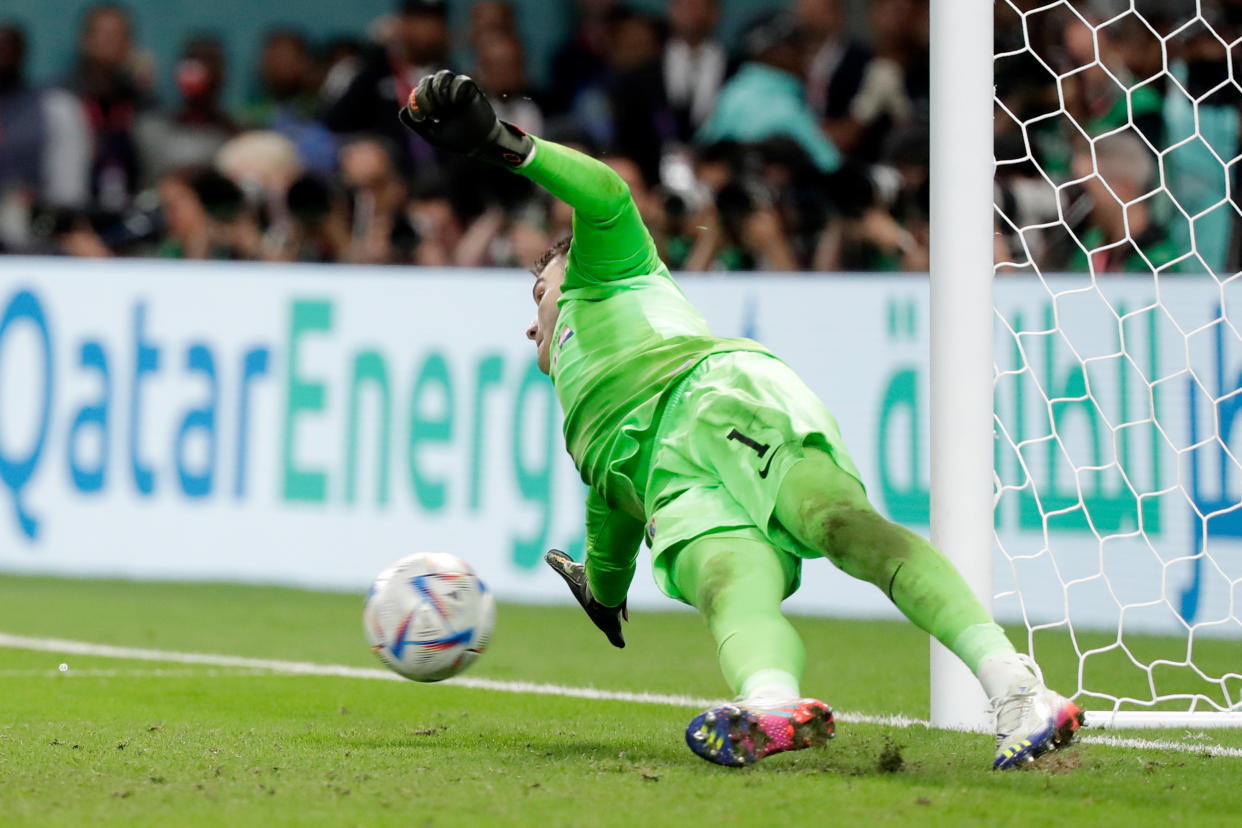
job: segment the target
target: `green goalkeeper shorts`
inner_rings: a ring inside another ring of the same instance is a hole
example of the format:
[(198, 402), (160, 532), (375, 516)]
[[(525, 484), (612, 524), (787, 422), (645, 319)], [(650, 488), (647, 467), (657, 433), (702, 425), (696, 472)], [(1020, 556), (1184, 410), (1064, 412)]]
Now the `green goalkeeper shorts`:
[(647, 542), (651, 549), (656, 583), (666, 595), (686, 602), (670, 575), (676, 551), (703, 535), (733, 536), (766, 542), (780, 551), (787, 576), (786, 596), (798, 588), (801, 558), (823, 556), (794, 539), (772, 516), (784, 476), (808, 449), (826, 451), (842, 469), (858, 480), (860, 476), (844, 446), (835, 418), (822, 402), (788, 366), (772, 356), (754, 352), (727, 352), (706, 357), (674, 390), (664, 410), (657, 433), (646, 490)]

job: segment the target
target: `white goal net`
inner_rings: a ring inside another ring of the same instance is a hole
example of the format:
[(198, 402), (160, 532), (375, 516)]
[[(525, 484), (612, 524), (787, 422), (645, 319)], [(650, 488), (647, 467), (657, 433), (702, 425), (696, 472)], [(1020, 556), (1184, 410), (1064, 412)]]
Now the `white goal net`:
[(1239, 113), (1242, 109), (1242, 7), (1205, 0), (1124, 0), (1057, 2), (997, 0), (995, 7), (996, 311), (995, 445), (996, 595), (996, 615), (1025, 621), (1032, 655), (1103, 725), (1242, 724), (1242, 275), (1239, 271)]

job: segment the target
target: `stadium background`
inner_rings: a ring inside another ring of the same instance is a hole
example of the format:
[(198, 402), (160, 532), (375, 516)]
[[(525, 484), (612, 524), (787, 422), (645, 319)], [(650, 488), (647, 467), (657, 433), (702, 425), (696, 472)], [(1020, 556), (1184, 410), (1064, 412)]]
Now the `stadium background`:
[[(412, 542), (468, 550), (506, 598), (563, 598), (534, 564), (545, 544), (580, 549), (579, 486), (557, 445), (548, 389), (531, 376), (524, 341), (526, 276), (503, 268), (524, 267), (567, 228), (568, 212), (515, 177), (461, 163), (400, 130), (391, 116), (403, 84), (444, 63), (475, 72), (508, 118), (600, 155), (627, 179), (664, 255), (722, 334), (759, 336), (798, 368), (837, 412), (878, 506), (910, 526), (926, 526), (927, 7), (916, 0), (650, 3), (366, 3), (350, 7), (312, 2), (278, 10), (162, 3), (44, 6), (22, 1), (5, 7), (0, 102), (0, 238), (9, 253), (89, 257), (78, 270), (16, 256), (4, 267), (0, 440), (13, 512), (2, 557), (8, 569), (170, 577), (242, 578), (353, 589)], [(1063, 213), (1074, 220), (1017, 233), (998, 226), (996, 253), (1005, 301), (1031, 319), (1051, 313), (1047, 292), (1030, 271), (1129, 271), (1178, 257), (1190, 228), (1156, 198), (1129, 209), (1135, 246), (1111, 246), (1118, 215), (1089, 183), (1054, 191), (1048, 185), (1080, 172), (1086, 146), (1065, 120), (1027, 129), (997, 118), (997, 158), (1029, 135), (1037, 164), (1002, 164), (997, 193), (1004, 212), (1029, 222)], [(1052, 520), (1059, 555), (998, 568), (1023, 586), (1025, 605), (998, 606), (1002, 618), (1055, 617), (1073, 604), (1075, 619), (1107, 628), (1167, 577), (1189, 622), (1228, 614), (1229, 582), (1191, 564), (1125, 570), (1067, 589), (1095, 557), (1095, 527), (1085, 520)], [(1204, 88), (1222, 71), (1207, 28), (1156, 4), (1117, 22), (1099, 31), (1100, 65), (1135, 82), (1151, 69), (1151, 32), (1171, 31), (1168, 75)], [(1019, 117), (1038, 117), (1058, 89), (1027, 57), (1069, 69), (1085, 60), (1082, 19), (1058, 7), (1026, 19), (997, 17), (998, 51), (1026, 29), (1029, 52), (997, 62), (998, 97)], [(1184, 129), (1180, 98), (1147, 81), (1135, 87), (1133, 129), (1096, 143), (1101, 174), (1121, 195), (1147, 185), (1155, 173), (1142, 141), (1158, 147)], [(1215, 131), (1164, 156), (1165, 195), (1189, 202), (1226, 182), (1203, 158), (1237, 145), (1237, 107), (1230, 86), (1205, 98), (1199, 114)], [(1110, 547), (1141, 560), (1152, 543), (1193, 553), (1197, 516), (1172, 494), (1144, 501), (1145, 532)], [(1061, 87), (1065, 107), (1092, 134), (1130, 119), (1125, 90), (1087, 68)], [(892, 614), (885, 601), (832, 572), (815, 572), (792, 605), (817, 612)], [(1237, 252), (1227, 199), (1198, 216), (1196, 254), (1169, 270), (1224, 273)], [(1083, 508), (1123, 527), (1139, 520), (1119, 479), (1096, 477)], [(1174, 471), (1155, 443), (1137, 441), (1122, 462), (1164, 492)], [(1046, 542), (1043, 522), (999, 515), (1004, 548), (1035, 553)], [(1128, 613), (1130, 629), (1178, 630), (1179, 614), (1161, 606)], [(1053, 500), (1079, 487), (1072, 469), (1049, 459), (1040, 487)], [(1046, 385), (1071, 381), (1073, 356), (1058, 345), (1039, 368)], [(1150, 280), (1113, 277), (1117, 294), (1132, 307), (1152, 301)], [(1100, 423), (1090, 418), (1064, 434), (1099, 462)], [(1196, 367), (1209, 377), (1233, 363), (1232, 342), (1223, 342)], [(1206, 5), (1204, 19), (1228, 37), (1238, 4)], [(1177, 335), (1152, 327), (1148, 351), (1176, 361)], [(1166, 401), (1165, 428), (1185, 434), (1196, 416)], [(765, 123), (764, 97), (785, 95), (781, 120)], [(1187, 320), (1214, 312), (1187, 287)], [(112, 255), (151, 259), (144, 267), (105, 264)], [(492, 384), (509, 405), (503, 413), (488, 409)], [(644, 575), (636, 603), (660, 600)], [(1088, 349), (1116, 347), (1101, 328)], [(1221, 544), (1232, 544), (1231, 524), (1215, 522)], [(1105, 1), (1080, 10), (1100, 17), (1113, 8)], [(866, 354), (864, 362), (833, 359), (847, 350)], [(188, 539), (169, 549), (169, 531)]]
[[(205, 30), (218, 33), (226, 44), (232, 73), (226, 86), (225, 98), (236, 105), (251, 93), (249, 67), (261, 44), (264, 31), (273, 26), (294, 26), (316, 41), (344, 34), (363, 37), (368, 23), (393, 11), (396, 4), (388, 0), (363, 0), (345, 5), (324, 0), (303, 0), (278, 7), (256, 6), (243, 0), (228, 0), (208, 6), (183, 0), (164, 2), (140, 2), (128, 4), (136, 12), (137, 38), (162, 67), (171, 67), (185, 38)], [(70, 0), (51, 6), (31, 0), (13, 0), (6, 4), (5, 17), (23, 24), (31, 38), (31, 75), (37, 78), (55, 78), (65, 71), (65, 57), (73, 53), (77, 35), (76, 26), (66, 25), (95, 3), (85, 0)], [(575, 0), (513, 0), (517, 26), (527, 51), (529, 71), (539, 84), (546, 81), (552, 55), (571, 31)], [(749, 17), (783, 5), (772, 0), (724, 0), (717, 32), (724, 43), (735, 44)], [(459, 33), (468, 28), (470, 2), (450, 0), (446, 4), (452, 29)], [(626, 5), (658, 16), (667, 4), (659, 0), (641, 0)], [(163, 94), (173, 94), (171, 73), (165, 72), (161, 80)], [(866, 29), (861, 15), (852, 15), (850, 24), (861, 33)], [(860, 10), (865, 5), (855, 0), (845, 4)], [(459, 60), (467, 55), (459, 50)]]
[[(927, 636), (898, 620), (879, 594), (823, 566), (809, 566), (791, 618), (808, 643), (807, 689), (833, 701), (841, 727), (831, 749), (783, 756), (731, 777), (688, 756), (680, 739), (688, 714), (724, 692), (709, 634), (696, 616), (672, 611), (641, 566), (625, 651), (609, 649), (537, 559), (549, 544), (582, 551), (581, 485), (561, 446), (555, 401), (521, 334), (531, 317), (527, 264), (566, 227), (567, 212), (509, 178), (442, 158), (396, 128), (391, 112), (428, 51), (484, 80), (508, 117), (599, 154), (627, 178), (666, 258), (719, 334), (756, 336), (789, 360), (836, 412), (878, 508), (924, 534), (928, 523), (927, 0), (727, 0), (617, 3), (584, 2), (130, 2), (123, 7), (7, 0), (0, 7), (0, 597), (0, 822), (7, 824), (648, 824), (822, 822), (826, 806), (843, 823), (1143, 825), (1166, 817), (1209, 826), (1237, 821), (1239, 731), (1169, 730), (1083, 734), (1081, 745), (1028, 774), (987, 775), (992, 736), (928, 728)], [(1130, 708), (1184, 710), (1188, 697), (1236, 708), (1241, 469), (1231, 455), (1242, 341), (1219, 321), (1237, 301), (1234, 189), (1239, 113), (1226, 46), (1239, 36), (1239, 1), (997, 2), (997, 62), (996, 411), (1007, 432), (997, 444), (997, 609), (1015, 643), (1037, 655), (1050, 684), (1105, 712), (1122, 697)], [(378, 668), (358, 629), (360, 594), (390, 559), (426, 546), (463, 553), (505, 598), (493, 647), (461, 683), (415, 687)], [(743, 112), (706, 129), (726, 85), (739, 79)], [(717, 45), (697, 64), (677, 35), (698, 27)], [(780, 81), (792, 49), (811, 58), (803, 87)], [(772, 97), (800, 117), (764, 118)], [(110, 19), (83, 38), (88, 7)], [(1216, 413), (1219, 438), (1192, 452), (1206, 429)], [(625, 802), (584, 818), (590, 802)]]

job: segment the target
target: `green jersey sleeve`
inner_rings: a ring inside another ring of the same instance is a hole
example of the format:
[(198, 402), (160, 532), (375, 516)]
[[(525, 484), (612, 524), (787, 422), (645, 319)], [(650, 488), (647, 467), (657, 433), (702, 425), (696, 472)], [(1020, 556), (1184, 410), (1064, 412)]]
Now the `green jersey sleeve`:
[(645, 524), (623, 512), (613, 508), (593, 489), (589, 489), (586, 504), (587, 540), (586, 564), (588, 579), (593, 595), (606, 606), (618, 606), (625, 598), (636, 571), (636, 562)]
[(590, 286), (635, 276), (667, 272), (659, 257), (654, 241), (644, 224), (627, 186), (618, 174), (601, 162), (577, 151), (550, 141), (533, 138), (536, 149), (528, 161), (518, 171), (573, 208), (573, 240), (569, 251), (564, 290)]

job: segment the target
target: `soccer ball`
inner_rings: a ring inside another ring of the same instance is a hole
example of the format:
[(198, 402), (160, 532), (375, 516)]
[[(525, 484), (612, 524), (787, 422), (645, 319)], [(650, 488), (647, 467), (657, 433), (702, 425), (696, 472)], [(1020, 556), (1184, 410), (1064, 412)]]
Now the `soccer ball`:
[(440, 681), (461, 672), (477, 660), (488, 644), (495, 621), (495, 600), (468, 564), (451, 553), (415, 553), (396, 561), (378, 575), (366, 599), (363, 613), (364, 629), (373, 650), (383, 663), (398, 674), (422, 682)]

